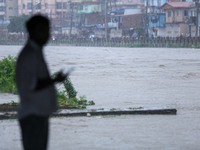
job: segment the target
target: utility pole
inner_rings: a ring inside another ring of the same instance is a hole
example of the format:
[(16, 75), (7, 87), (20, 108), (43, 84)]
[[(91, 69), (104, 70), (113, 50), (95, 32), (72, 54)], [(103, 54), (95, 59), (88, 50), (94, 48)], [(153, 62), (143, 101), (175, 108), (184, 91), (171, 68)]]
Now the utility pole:
[(105, 0), (105, 32), (106, 42), (107, 44), (107, 0)]
[(70, 24), (70, 31), (69, 40), (71, 40), (71, 37), (72, 27), (73, 15), (74, 3), (70, 1), (70, 11), (72, 7), (72, 10), (70, 14), (71, 19)]
[(144, 37), (146, 38), (146, 35), (148, 31), (147, 22), (147, 18), (148, 4), (148, 0), (146, 0), (146, 9), (145, 22), (145, 30), (144, 35), (145, 33)]
[(199, 34), (199, 26), (198, 21), (199, 23), (199, 0), (196, 0), (196, 7), (197, 11), (195, 12), (197, 12), (196, 17), (196, 38)]

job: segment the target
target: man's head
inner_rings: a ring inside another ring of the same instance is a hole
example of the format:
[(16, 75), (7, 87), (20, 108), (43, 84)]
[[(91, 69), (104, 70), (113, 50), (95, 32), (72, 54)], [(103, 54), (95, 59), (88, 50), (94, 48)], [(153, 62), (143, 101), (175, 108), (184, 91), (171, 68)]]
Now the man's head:
[(35, 41), (36, 42), (42, 45), (46, 44), (48, 40), (50, 35), (49, 34), (49, 28), (50, 24), (48, 18), (45, 17), (40, 15), (36, 15), (32, 17), (26, 22), (26, 27), (28, 31), (29, 35), (29, 37)]

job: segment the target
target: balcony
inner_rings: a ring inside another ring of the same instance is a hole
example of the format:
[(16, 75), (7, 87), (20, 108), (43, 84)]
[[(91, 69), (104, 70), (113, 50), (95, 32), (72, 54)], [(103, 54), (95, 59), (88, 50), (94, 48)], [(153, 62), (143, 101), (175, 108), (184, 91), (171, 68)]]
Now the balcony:
[(119, 26), (118, 25), (118, 23), (108, 22), (108, 27), (110, 28)]
[(0, 11), (0, 15), (5, 15), (5, 12), (4, 11)]
[(190, 19), (188, 21), (189, 24), (193, 24), (196, 25), (196, 20), (197, 22), (196, 17), (192, 17), (194, 16), (190, 17)]
[(0, 7), (3, 6), (5, 6), (5, 3), (4, 2), (0, 2)]

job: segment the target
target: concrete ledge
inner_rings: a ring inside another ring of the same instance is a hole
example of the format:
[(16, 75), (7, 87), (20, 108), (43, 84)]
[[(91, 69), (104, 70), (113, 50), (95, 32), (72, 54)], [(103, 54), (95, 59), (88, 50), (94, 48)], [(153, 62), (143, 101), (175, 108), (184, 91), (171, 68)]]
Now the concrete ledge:
[[(132, 107), (128, 108), (124, 108), (126, 109), (118, 108), (106, 109), (102, 108), (98, 109), (83, 109), (85, 110), (68, 109), (60, 110), (52, 115), (52, 116), (57, 117), (65, 117), (82, 116), (87, 116), (87, 114), (92, 115), (90, 116), (94, 116), (113, 115), (176, 115), (177, 111), (176, 109), (167, 107), (151, 107), (145, 108), (141, 107), (135, 108)], [(4, 113), (0, 113), (0, 120), (9, 119), (16, 119), (17, 117), (17, 113), (15, 112), (8, 112)]]

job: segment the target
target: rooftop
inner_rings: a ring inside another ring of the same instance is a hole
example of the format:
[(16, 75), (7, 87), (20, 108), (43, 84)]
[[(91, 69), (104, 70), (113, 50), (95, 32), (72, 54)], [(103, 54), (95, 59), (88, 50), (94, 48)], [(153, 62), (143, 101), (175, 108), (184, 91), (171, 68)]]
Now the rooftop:
[(161, 9), (165, 9), (178, 8), (182, 8), (189, 7), (195, 3), (193, 2), (166, 2), (162, 7), (161, 5)]

